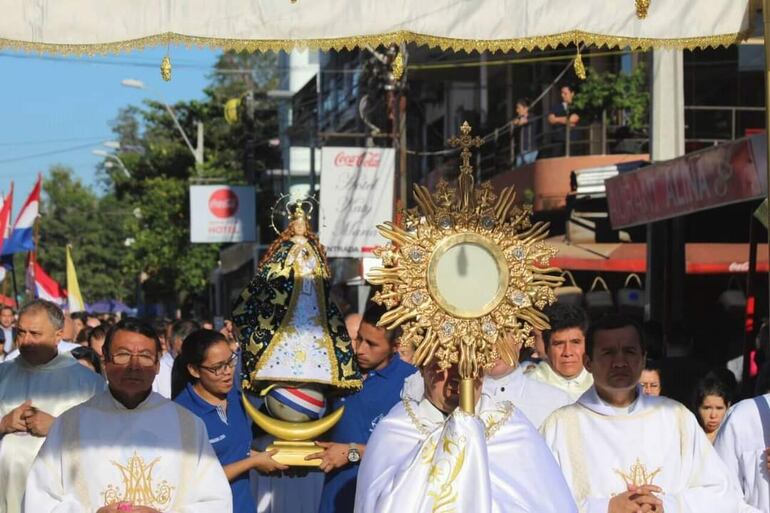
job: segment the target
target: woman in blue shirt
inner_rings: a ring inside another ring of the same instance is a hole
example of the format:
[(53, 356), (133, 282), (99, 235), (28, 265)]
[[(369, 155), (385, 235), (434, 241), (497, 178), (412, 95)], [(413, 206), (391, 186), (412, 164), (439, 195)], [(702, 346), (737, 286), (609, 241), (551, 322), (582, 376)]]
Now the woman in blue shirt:
[(263, 473), (288, 469), (272, 459), (273, 452), (259, 452), (251, 450), (251, 433), (250, 426), (238, 393), (233, 386), (237, 355), (232, 352), (226, 339), (220, 332), (202, 329), (192, 333), (184, 340), (181, 351), (174, 363), (172, 374), (172, 398), (204, 421), (210, 441), (230, 483), (232, 491), (234, 513), (255, 513), (256, 509), (249, 485), (249, 470), (254, 469)]

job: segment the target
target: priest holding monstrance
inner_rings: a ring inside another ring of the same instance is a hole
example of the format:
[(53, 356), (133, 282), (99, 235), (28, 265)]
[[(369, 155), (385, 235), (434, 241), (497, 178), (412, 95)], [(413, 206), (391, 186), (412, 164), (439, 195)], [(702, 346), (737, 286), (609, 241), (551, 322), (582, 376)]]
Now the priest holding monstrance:
[(520, 345), (532, 343), (531, 330), (548, 328), (547, 318), (539, 311), (554, 300), (553, 289), (561, 280), (548, 264), (555, 251), (543, 243), (548, 227), (543, 223), (530, 224), (528, 211), (513, 206), (515, 192), (509, 187), (496, 194), (488, 184), (474, 188), (470, 147), (482, 144), (480, 139), (471, 137), (467, 122), (452, 143), (462, 148), (460, 174), (456, 188), (441, 182), (432, 195), (425, 187), (416, 186), (415, 197), (419, 210), (407, 212), (404, 228), (387, 223), (379, 229), (391, 242), (379, 251), (385, 268), (372, 271), (368, 281), (383, 287), (375, 298), (390, 309), (380, 320), (381, 326), (403, 328), (402, 342), (416, 347), (414, 363), (420, 367), (422, 380), (405, 387), (401, 402), (375, 427), (359, 472), (355, 511), (359, 513), (432, 512), (442, 511), (570, 513), (577, 510), (561, 471), (537, 431), (519, 410), (509, 402), (496, 402), (482, 393), (483, 371), (501, 357), (511, 362), (516, 356), (502, 337), (507, 332)]

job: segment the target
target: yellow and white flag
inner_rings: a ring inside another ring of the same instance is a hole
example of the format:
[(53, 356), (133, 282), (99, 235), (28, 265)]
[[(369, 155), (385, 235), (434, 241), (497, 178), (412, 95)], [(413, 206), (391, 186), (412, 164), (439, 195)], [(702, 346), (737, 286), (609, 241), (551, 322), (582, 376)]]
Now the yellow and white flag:
[(67, 297), (69, 313), (85, 310), (85, 305), (81, 294), (73, 261), (71, 251), (71, 245), (66, 245), (66, 268), (67, 290), (68, 295)]

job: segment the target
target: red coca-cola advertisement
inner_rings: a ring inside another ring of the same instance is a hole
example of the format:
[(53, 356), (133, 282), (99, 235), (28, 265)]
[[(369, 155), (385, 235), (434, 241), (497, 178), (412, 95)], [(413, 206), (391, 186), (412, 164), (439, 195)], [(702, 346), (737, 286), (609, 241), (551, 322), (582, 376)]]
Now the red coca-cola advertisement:
[(221, 188), (214, 191), (209, 198), (208, 204), (210, 212), (216, 217), (221, 218), (225, 218), (232, 217), (237, 212), (238, 206), (238, 197), (233, 191), (228, 188)]

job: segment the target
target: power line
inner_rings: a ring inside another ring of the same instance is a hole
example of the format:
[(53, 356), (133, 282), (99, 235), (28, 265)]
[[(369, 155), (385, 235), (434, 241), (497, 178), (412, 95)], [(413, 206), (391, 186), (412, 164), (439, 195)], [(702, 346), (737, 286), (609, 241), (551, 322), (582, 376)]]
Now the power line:
[(66, 153), (92, 147), (93, 143), (81, 145), (60, 149), (54, 150), (21, 156), (4, 159), (0, 159), (0, 163), (8, 163), (15, 162), (48, 156), (57, 154)]
[(55, 143), (73, 142), (82, 141), (94, 141), (108, 139), (113, 136), (107, 135), (101, 135), (103, 136), (98, 136), (74, 138), (56, 139), (23, 141), (11, 142), (0, 142), (0, 146), (10, 146), (33, 145)]

